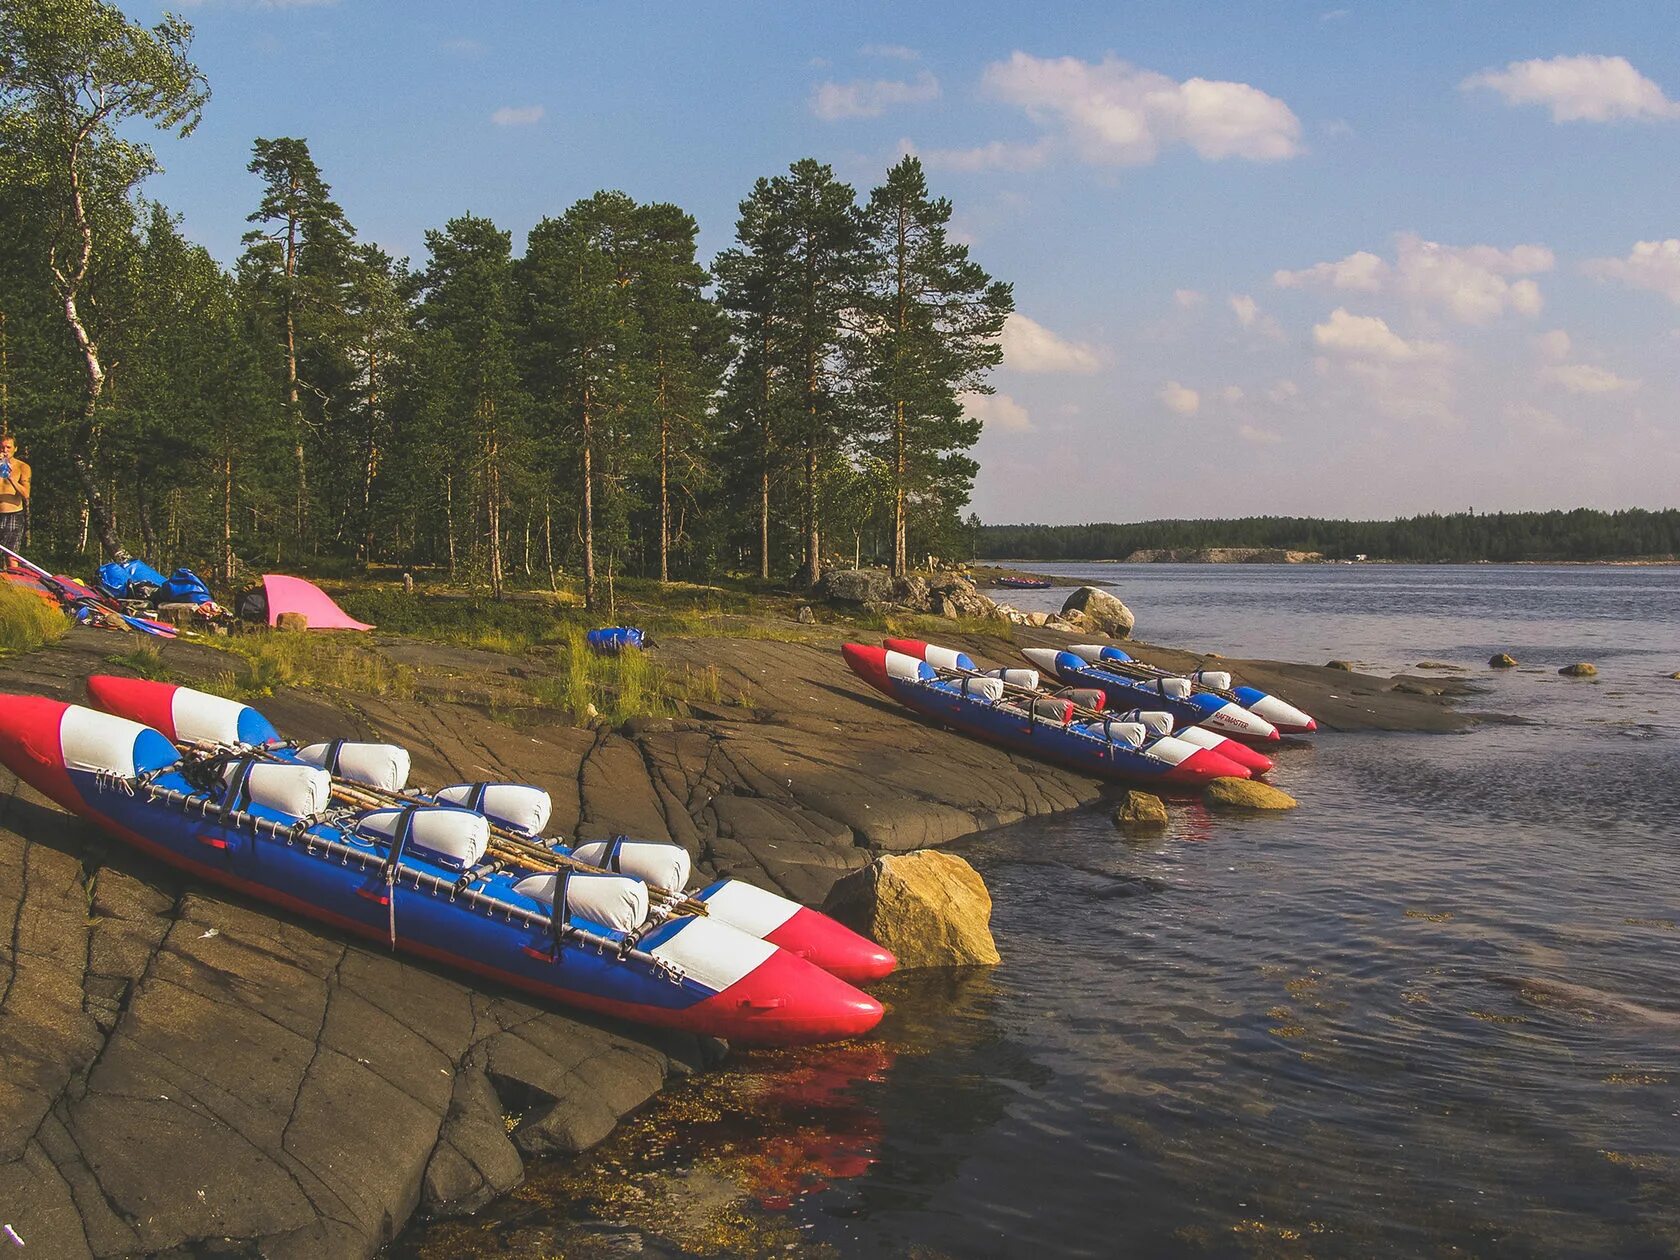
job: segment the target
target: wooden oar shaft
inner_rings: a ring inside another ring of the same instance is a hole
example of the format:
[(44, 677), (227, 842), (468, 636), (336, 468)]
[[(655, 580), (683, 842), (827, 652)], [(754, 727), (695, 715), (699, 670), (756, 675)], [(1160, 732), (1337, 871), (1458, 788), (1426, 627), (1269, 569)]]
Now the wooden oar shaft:
[(937, 673), (948, 678), (992, 679), (1001, 683), (1006, 695), (1016, 695), (1040, 699), (1055, 699), (1070, 703), (1076, 715), (1100, 720), (1110, 718), (1114, 715), (1072, 702), (1044, 690), (1030, 688), (981, 672), (939, 667), (934, 667)]

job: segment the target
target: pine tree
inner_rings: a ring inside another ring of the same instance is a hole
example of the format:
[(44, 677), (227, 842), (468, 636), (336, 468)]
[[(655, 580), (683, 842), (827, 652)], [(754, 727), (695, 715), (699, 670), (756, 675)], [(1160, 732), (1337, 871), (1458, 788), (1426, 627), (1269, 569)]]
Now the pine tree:
[[(451, 368), (447, 400), (454, 410), (451, 431), (444, 435), (449, 450), (433, 475), (443, 479), (448, 513), (453, 519), (456, 485), (463, 479), (474, 485), (485, 571), (494, 594), (500, 598), (505, 578), (502, 515), (506, 501), (505, 468), (523, 455), (528, 403), (521, 387), (514, 359), (516, 332), (510, 234), (497, 229), (490, 220), (469, 215), (450, 220), (443, 231), (427, 231), (425, 239), (431, 257), (418, 282), (424, 297), (419, 312), (420, 328), (433, 334), (440, 368), (447, 362)], [(463, 470), (459, 455), (463, 448), (472, 451), (472, 460)]]
[(856, 340), (871, 419), (868, 446), (888, 470), (892, 501), (892, 572), (900, 576), (906, 571), (908, 522), (913, 504), (922, 499), (924, 513), (950, 535), (958, 524), (977, 466), (964, 453), (979, 439), (980, 423), (965, 414), (959, 395), (991, 392), (984, 375), (1001, 361), (1000, 334), (1013, 305), (1010, 286), (991, 279), (948, 234), (951, 203), (930, 197), (919, 159), (908, 155), (889, 171), (885, 183), (873, 191), (863, 214), (871, 248), (863, 336)]
[[(300, 548), (306, 543), (310, 513), (308, 436), (311, 428), (310, 411), (322, 420), (331, 395), (331, 377), (342, 376), (342, 341), (354, 232), (315, 163), (304, 139), (256, 139), (248, 170), (264, 179), (263, 199), (247, 221), (261, 225), (245, 234), (246, 253), (240, 264), (256, 286), (272, 295), (283, 352), (283, 388), (287, 410), (293, 424), (296, 480), (295, 535)], [(317, 371), (303, 373), (299, 362), (314, 358)], [(313, 405), (306, 408), (302, 395), (309, 391)]]

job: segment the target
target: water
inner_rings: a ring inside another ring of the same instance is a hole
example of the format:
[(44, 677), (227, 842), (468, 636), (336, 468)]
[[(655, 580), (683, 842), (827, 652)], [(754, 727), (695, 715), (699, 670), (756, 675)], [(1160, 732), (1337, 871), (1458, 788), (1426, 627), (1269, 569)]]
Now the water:
[[(858, 1046), (741, 1056), (729, 1070), (673, 1092), (595, 1154), (539, 1168), (528, 1191), (471, 1222), (409, 1234), (397, 1254), (646, 1254), (1372, 1256), (1461, 1253), (1524, 1256), (1672, 1256), (1680, 1247), (1680, 680), (1680, 569), (1110, 566), (1044, 565), (1047, 572), (1116, 579), (1146, 638), (1245, 656), (1354, 659), (1386, 671), (1434, 660), (1474, 667), (1478, 707), (1539, 718), (1458, 735), (1330, 734), (1284, 752), (1273, 780), (1303, 802), (1287, 816), (1238, 820), (1181, 807), (1165, 835), (1129, 842), (1095, 809), (1007, 828), (955, 846), (988, 880), (1003, 966), (981, 974), (895, 978), (882, 1035)], [(1554, 670), (1581, 658), (1600, 665), (1598, 681), (1564, 681)], [(1485, 659), (1508, 649), (1526, 668), (1493, 675)], [(1060, 606), (1059, 592), (1017, 593), (1017, 606)]]

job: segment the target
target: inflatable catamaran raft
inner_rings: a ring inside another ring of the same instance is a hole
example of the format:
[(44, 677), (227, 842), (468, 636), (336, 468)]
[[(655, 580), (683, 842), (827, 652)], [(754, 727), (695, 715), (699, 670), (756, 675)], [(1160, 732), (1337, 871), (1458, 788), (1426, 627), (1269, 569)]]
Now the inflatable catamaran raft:
[[(119, 840), (201, 878), (342, 929), (548, 999), (641, 1022), (757, 1044), (802, 1044), (859, 1035), (880, 1021), (881, 1004), (840, 978), (760, 936), (735, 928), (682, 895), (651, 898), (647, 881), (501, 838), (486, 815), (425, 798), (382, 806), (372, 785), (352, 786), (298, 755), (228, 751), (181, 750), (165, 734), (128, 718), (40, 697), (0, 696), (0, 761), (39, 791)], [(248, 737), (273, 731), (255, 710), (191, 692), (179, 707), (208, 714), (215, 700)], [(336, 749), (341, 761), (400, 762), (407, 759), (347, 744)]]

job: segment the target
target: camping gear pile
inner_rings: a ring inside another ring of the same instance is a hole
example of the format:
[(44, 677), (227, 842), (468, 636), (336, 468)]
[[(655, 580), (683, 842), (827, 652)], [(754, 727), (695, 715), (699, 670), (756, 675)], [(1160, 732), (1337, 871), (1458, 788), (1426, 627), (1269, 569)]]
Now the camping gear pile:
[(149, 615), (155, 612), (157, 617), (179, 627), (225, 633), (233, 620), (233, 614), (215, 601), (207, 584), (190, 568), (178, 567), (167, 579), (144, 560), (131, 559), (125, 562), (111, 562), (101, 566), (98, 573), (99, 588), (131, 615)]
[(302, 746), (285, 742), (261, 714), (242, 704), (171, 684), (96, 675), (88, 681), (91, 708), (33, 696), (0, 696), (0, 762), (53, 800), (139, 850), (205, 879), (404, 951), (564, 1003), (641, 1022), (757, 1044), (807, 1044), (859, 1035), (876, 1025), (882, 1005), (854, 986), (890, 973), (894, 956), (822, 914), (739, 880), (726, 879), (689, 891), (690, 856), (680, 846), (619, 838), (568, 847), (541, 835), (551, 813), (548, 795), (530, 784), (456, 784), (428, 793), (408, 788), (409, 756), (400, 746), (332, 740)]

